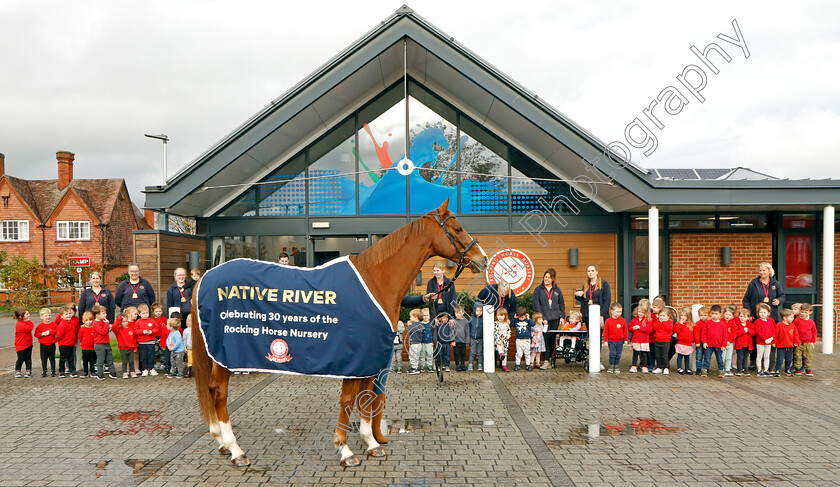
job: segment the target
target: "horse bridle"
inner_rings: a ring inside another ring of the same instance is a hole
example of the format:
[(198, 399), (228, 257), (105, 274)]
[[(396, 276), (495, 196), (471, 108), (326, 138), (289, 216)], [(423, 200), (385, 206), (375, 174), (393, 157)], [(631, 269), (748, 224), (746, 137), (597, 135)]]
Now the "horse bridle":
[(451, 218), (455, 218), (451, 214), (442, 220), (436, 212), (433, 216), (435, 220), (443, 230), (445, 234), (459, 255), (459, 260), (457, 263), (457, 268), (450, 282), (436, 293), (438, 298), (446, 291), (453, 286), (455, 281), (466, 267), (471, 261), (467, 254), (473, 246), (477, 245), (478, 241), (474, 238), (466, 245), (456, 238), (445, 224)]

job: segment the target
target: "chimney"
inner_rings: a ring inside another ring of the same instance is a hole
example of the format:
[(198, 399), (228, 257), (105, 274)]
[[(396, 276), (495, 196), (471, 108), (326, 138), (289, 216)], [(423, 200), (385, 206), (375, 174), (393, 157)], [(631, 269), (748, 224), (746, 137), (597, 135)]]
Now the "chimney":
[(145, 220), (149, 226), (150, 228), (154, 229), (155, 227), (155, 212), (151, 210), (147, 209), (144, 209), (144, 216)]
[(67, 151), (58, 151), (56, 154), (58, 165), (58, 181), (59, 189), (62, 190), (73, 180), (73, 169), (74, 153)]
[(5, 155), (1, 153), (0, 154), (0, 176), (1, 178), (4, 174), (5, 176)]

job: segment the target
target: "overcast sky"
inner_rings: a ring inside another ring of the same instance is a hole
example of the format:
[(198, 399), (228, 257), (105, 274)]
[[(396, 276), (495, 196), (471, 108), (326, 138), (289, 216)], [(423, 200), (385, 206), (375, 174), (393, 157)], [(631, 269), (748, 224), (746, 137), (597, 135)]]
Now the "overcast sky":
[[(625, 139), (624, 128), (639, 116), (657, 138), (658, 148), (647, 157), (633, 148), (633, 162), (645, 167), (747, 167), (783, 178), (840, 178), (840, 88), (840, 3), (828, 1), (802, 2), (621, 2), (541, 1), (497, 2), (417, 0), (408, 3), (417, 13), (605, 142)], [(75, 178), (124, 177), (136, 204), (144, 206), (143, 187), (162, 183), (162, 143), (143, 137), (144, 132), (169, 135), (169, 171), (171, 175), (398, 9), (403, 2), (193, 1), (66, 1), (3, 0), (0, 5), (0, 151), (6, 155), (6, 173), (28, 179), (56, 178), (55, 151), (68, 149), (76, 154)], [(709, 42), (717, 42), (731, 57), (729, 64), (711, 55), (720, 72), (708, 77), (703, 104), (691, 95), (679, 114), (660, 116), (664, 129), (657, 129), (641, 112), (669, 85), (688, 93), (676, 78), (688, 65), (701, 63), (689, 47), (704, 48)], [(717, 38), (719, 33), (735, 38), (732, 21), (736, 18), (750, 58), (737, 46)]]

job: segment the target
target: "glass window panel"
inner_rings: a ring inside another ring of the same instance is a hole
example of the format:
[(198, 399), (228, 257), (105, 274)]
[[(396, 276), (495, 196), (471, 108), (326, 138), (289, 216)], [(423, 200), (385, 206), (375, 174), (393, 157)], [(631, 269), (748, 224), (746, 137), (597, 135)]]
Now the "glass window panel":
[(786, 259), (785, 263), (786, 273), (785, 280), (786, 284), (786, 288), (808, 288), (813, 287), (813, 257), (814, 235), (797, 235), (786, 235), (785, 239), (786, 251)]
[(236, 237), (224, 237), (224, 258), (222, 261), (229, 261), (238, 258), (246, 258), (257, 259), (256, 236), (238, 236)]
[(768, 227), (768, 219), (766, 214), (755, 214), (729, 215), (723, 214), (719, 216), (721, 230), (722, 229), (763, 229)]
[(507, 152), (506, 146), (488, 133), (482, 128), (461, 116), (461, 139), (462, 149), (460, 154), (462, 178), (461, 187), (461, 213), (506, 213), (508, 196), (508, 164), (506, 160)]
[(680, 214), (668, 214), (669, 224), (669, 229), (715, 229), (715, 216), (707, 214), (688, 215)]
[[(649, 227), (648, 222), (650, 218), (646, 215), (641, 216), (632, 216), (631, 221), (630, 228), (633, 230), (647, 230)], [(664, 230), (664, 216), (660, 214), (659, 221), (659, 228)]]
[(257, 192), (257, 187), (253, 186), (229, 206), (220, 212), (218, 216), (229, 216), (233, 217), (244, 216), (257, 216), (257, 200), (256, 196)]
[[(647, 235), (638, 235), (634, 237), (634, 290), (649, 289), (649, 248)], [(663, 240), (660, 236), (660, 255), (659, 264), (660, 290), (662, 287), (662, 282), (663, 274), (662, 269), (664, 258)]]
[(813, 214), (787, 214), (783, 216), (783, 228), (793, 229), (816, 228), (816, 216)]
[(363, 128), (358, 132), (359, 150), (359, 214), (403, 214), (407, 213), (406, 200), (406, 186), (407, 178), (396, 171), (386, 171), (403, 159), (405, 151), (405, 103), (401, 100), (373, 120), (360, 119)]
[(412, 214), (426, 213), (438, 207), (448, 197), (450, 201), (450, 208), (455, 209), (457, 197), (457, 159), (458, 149), (456, 123), (444, 118), (412, 97), (409, 97), (409, 131), (410, 135), (409, 158), (418, 169), (409, 176), (410, 208)]
[(286, 253), (289, 257), (289, 264), (295, 266), (302, 267), (306, 267), (306, 248), (307, 238), (304, 236), (260, 236), (259, 257), (263, 261), (278, 262), (280, 253)]
[(314, 145), (310, 150), (310, 160), (314, 161), (309, 167), (309, 214), (314, 215), (351, 215), (356, 214), (355, 139), (353, 128), (354, 121), (351, 119), (338, 127)]
[(265, 179), (264, 183), (259, 185), (259, 216), (301, 216), (305, 214), (305, 158), (302, 154), (287, 162)]
[[(547, 211), (574, 214), (581, 209), (571, 194), (571, 190), (568, 184), (560, 181), (549, 181), (541, 179), (532, 179), (511, 165), (511, 177), (510, 181), (512, 213), (526, 213), (530, 211)], [(555, 198), (563, 195), (566, 199), (558, 200), (555, 204)]]

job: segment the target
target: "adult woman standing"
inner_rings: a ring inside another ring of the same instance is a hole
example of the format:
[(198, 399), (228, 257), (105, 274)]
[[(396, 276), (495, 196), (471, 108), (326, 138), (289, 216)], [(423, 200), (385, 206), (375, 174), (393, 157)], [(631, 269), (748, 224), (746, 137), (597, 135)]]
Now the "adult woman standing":
[[(174, 272), (174, 283), (168, 288), (166, 296), (167, 298), (166, 302), (168, 308), (178, 307), (181, 314), (181, 318), (182, 328), (188, 327), (188, 319), (191, 309), (192, 286), (188, 286), (186, 280), (187, 272), (185, 268), (179, 267)], [(166, 315), (171, 314), (167, 311)]]
[(440, 314), (445, 312), (452, 318), (454, 318), (454, 308), (456, 304), (456, 291), (454, 285), (450, 286), (451, 280), (445, 276), (445, 265), (441, 260), (434, 265), (433, 271), (434, 276), (427, 284), (426, 293), (434, 293), (434, 299), (430, 301), (430, 306), (431, 316), (435, 317)]
[(90, 279), (90, 288), (85, 289), (81, 294), (78, 306), (78, 314), (80, 322), (85, 311), (89, 311), (97, 304), (103, 307), (107, 310), (107, 315), (109, 322), (113, 323), (115, 320), (115, 302), (114, 297), (110, 290), (102, 286), (102, 275), (98, 272), (92, 272)]
[(758, 274), (760, 274), (749, 283), (742, 302), (744, 307), (750, 310), (753, 320), (757, 317), (756, 307), (759, 303), (763, 302), (769, 305), (771, 309), (771, 317), (777, 322), (781, 321), (779, 311), (785, 300), (785, 295), (781, 284), (774, 278), (775, 272), (771, 264), (767, 262), (759, 263)]
[[(556, 271), (552, 268), (548, 268), (544, 274), (543, 278), (543, 282), (536, 287), (533, 292), (533, 303), (534, 311), (542, 314), (545, 321), (547, 322), (549, 331), (558, 330), (565, 317), (565, 304), (562, 292), (556, 284)], [(556, 333), (545, 333), (546, 349), (547, 353), (544, 362), (540, 368), (547, 369), (550, 367), (550, 358), (555, 349), (555, 345)]]
[(128, 267), (129, 278), (122, 282), (118, 287), (114, 297), (116, 305), (122, 308), (144, 304), (148, 306), (155, 302), (155, 293), (151, 284), (145, 279), (140, 276), (140, 267), (136, 264), (132, 263)]
[(611, 292), (610, 287), (607, 281), (599, 277), (599, 270), (597, 266), (593, 264), (587, 267), (587, 279), (582, 289), (575, 291), (575, 301), (580, 302), (582, 319), (584, 323), (588, 326), (589, 320), (589, 305), (599, 305), (601, 318), (600, 327), (602, 333), (605, 320), (609, 315), (609, 307), (611, 303)]

